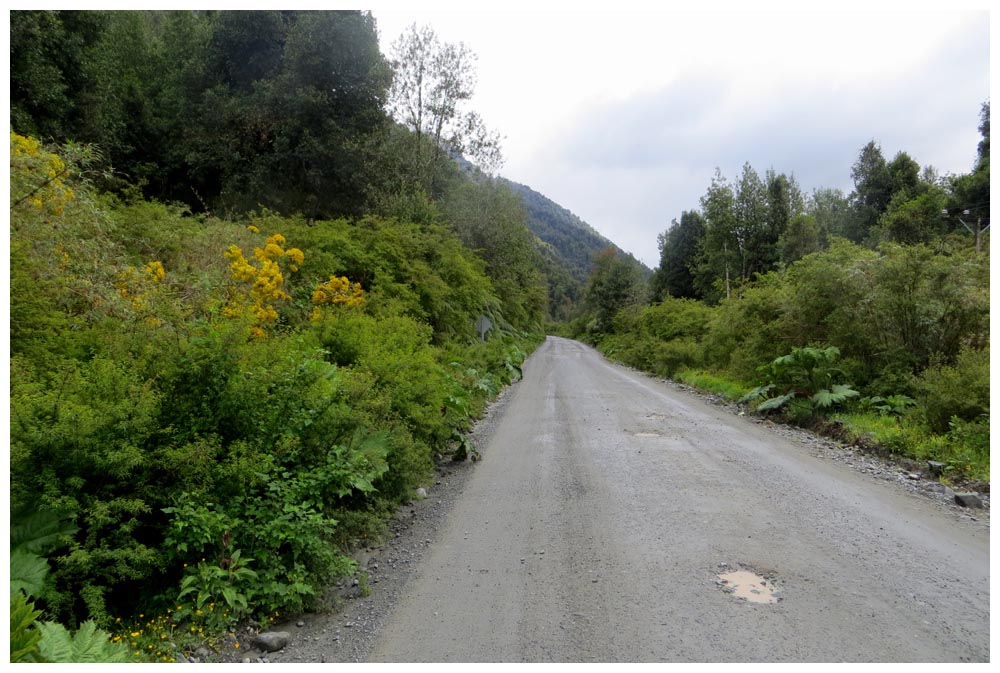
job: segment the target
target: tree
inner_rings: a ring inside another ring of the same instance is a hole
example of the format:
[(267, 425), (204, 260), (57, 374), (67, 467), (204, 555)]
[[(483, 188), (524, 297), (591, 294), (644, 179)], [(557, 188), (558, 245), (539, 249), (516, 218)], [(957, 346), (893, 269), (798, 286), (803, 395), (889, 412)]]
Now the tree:
[[(990, 194), (989, 119), (990, 105), (988, 101), (982, 104), (979, 129), (982, 137), (978, 145), (976, 161), (972, 173), (950, 178), (951, 197), (947, 204), (952, 226), (960, 231), (964, 231), (958, 217), (970, 224), (988, 222), (990, 215)], [(967, 218), (963, 213), (969, 211)]]
[(426, 191), (434, 197), (439, 193), (436, 182), (437, 167), (450, 159), (450, 154), (459, 154), (475, 163), (489, 174), (501, 164), (500, 139), (496, 133), (488, 130), (477, 113), (461, 109), (473, 94), (476, 82), (474, 66), (476, 55), (463, 43), (442, 43), (430, 27), (413, 24), (392, 44), (391, 59), (394, 75), (389, 97), (389, 107), (394, 118), (414, 133), (412, 150), (414, 177), (424, 185)]
[(887, 211), (880, 220), (878, 229), (882, 240), (908, 244), (927, 243), (943, 234), (946, 223), (941, 214), (947, 200), (947, 194), (939, 187), (932, 187), (913, 198), (906, 198), (904, 193), (893, 199)]
[(171, 83), (171, 92), (186, 99), (175, 105), (179, 113), (180, 150), (170, 159), (184, 167), (181, 183), (197, 195), (194, 206), (241, 212), (264, 206), (283, 213), (299, 212), (309, 218), (330, 218), (340, 215), (361, 215), (366, 201), (368, 137), (381, 133), (388, 120), (383, 110), (391, 73), (378, 48), (374, 18), (368, 13), (352, 11), (315, 12), (271, 11), (263, 12), (220, 12), (211, 17), (208, 39), (199, 64), (182, 64)]
[(920, 165), (906, 153), (901, 151), (894, 158), (886, 167), (890, 176), (891, 192), (892, 198), (903, 192), (908, 198), (914, 196), (921, 185)]
[(547, 292), (544, 278), (539, 270), (542, 266), (542, 258), (535, 244), (535, 239), (527, 227), (525, 209), (522, 200), (502, 183), (485, 178), (478, 180), (467, 180), (448, 193), (442, 203), (443, 216), (465, 245), (485, 261), (487, 274), (501, 300), (501, 315), (494, 315), (493, 319), (502, 319), (518, 329), (528, 329), (540, 324), (545, 314)]
[(705, 235), (701, 238), (695, 276), (695, 282), (699, 292), (703, 298), (716, 301), (722, 296), (729, 297), (733, 278), (740, 268), (739, 244), (736, 236), (735, 195), (733, 188), (717, 167), (708, 191), (701, 199), (702, 212), (705, 220)]
[(878, 143), (873, 140), (864, 146), (852, 168), (851, 176), (856, 188), (852, 196), (852, 204), (858, 218), (858, 230), (853, 233), (861, 238), (850, 238), (859, 243), (877, 223), (878, 219), (887, 208), (892, 196), (892, 177)]
[(705, 220), (697, 211), (684, 211), (681, 215), (680, 221), (674, 220), (671, 227), (657, 237), (660, 254), (660, 263), (650, 280), (650, 292), (652, 301), (660, 301), (669, 296), (681, 298), (699, 298), (692, 269), (695, 265), (699, 242), (705, 233)]
[(623, 308), (640, 304), (644, 302), (643, 281), (638, 262), (632, 258), (624, 258), (613, 248), (609, 247), (595, 255), (594, 266), (586, 292), (586, 300), (589, 306), (594, 312), (594, 330), (598, 333), (608, 333), (612, 330), (614, 317)]
[(777, 246), (781, 262), (787, 265), (823, 248), (823, 239), (821, 230), (814, 216), (802, 213), (797, 215), (790, 220), (785, 230), (779, 239)]
[[(804, 197), (793, 175), (789, 177), (784, 174), (777, 174), (771, 168), (766, 174), (768, 216), (767, 227), (768, 236), (773, 239), (776, 245), (778, 239), (787, 229), (792, 219), (805, 211)], [(769, 260), (772, 266), (777, 260), (777, 254)]]
[(857, 213), (851, 206), (850, 200), (845, 196), (841, 190), (833, 188), (820, 188), (815, 190), (808, 200), (806, 207), (806, 212), (814, 217), (821, 233), (843, 238), (859, 243), (863, 238), (858, 225)]
[(108, 16), (106, 12), (64, 11), (10, 11), (10, 103), (11, 125), (16, 132), (48, 139), (64, 140), (68, 138), (87, 140), (78, 136), (79, 127), (83, 119), (83, 97), (92, 83), (86, 69), (89, 54), (104, 32)]

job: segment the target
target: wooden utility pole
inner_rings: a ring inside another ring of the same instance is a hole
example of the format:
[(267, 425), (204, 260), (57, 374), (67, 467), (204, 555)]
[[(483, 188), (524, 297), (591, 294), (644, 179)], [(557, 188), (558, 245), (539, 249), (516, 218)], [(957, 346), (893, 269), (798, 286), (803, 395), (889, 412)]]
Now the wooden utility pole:
[(982, 218), (977, 216), (977, 218), (974, 231), (971, 226), (959, 218), (959, 222), (965, 226), (967, 230), (974, 234), (975, 240), (975, 249), (977, 254), (981, 252), (982, 233), (989, 229), (989, 223), (987, 223), (985, 227), (982, 227)]

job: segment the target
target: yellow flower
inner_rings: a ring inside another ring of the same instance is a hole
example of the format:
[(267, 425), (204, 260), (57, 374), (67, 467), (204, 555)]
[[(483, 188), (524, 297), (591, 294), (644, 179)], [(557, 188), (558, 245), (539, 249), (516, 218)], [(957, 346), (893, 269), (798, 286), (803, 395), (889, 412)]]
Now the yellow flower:
[(165, 274), (164, 268), (161, 262), (157, 261), (152, 261), (146, 264), (145, 271), (154, 281), (159, 282), (163, 281)]
[(260, 232), (259, 228), (254, 225), (249, 225), (248, 224), (247, 229), (253, 233), (258, 233)]

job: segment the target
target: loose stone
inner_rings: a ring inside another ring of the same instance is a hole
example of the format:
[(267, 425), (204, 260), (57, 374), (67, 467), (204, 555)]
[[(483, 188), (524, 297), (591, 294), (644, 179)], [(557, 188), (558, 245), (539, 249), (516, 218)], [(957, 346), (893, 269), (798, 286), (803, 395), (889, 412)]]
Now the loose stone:
[(973, 493), (956, 493), (954, 497), (956, 503), (964, 507), (977, 508), (983, 508), (983, 502), (977, 494)]
[(290, 633), (282, 631), (280, 632), (266, 632), (258, 634), (254, 639), (253, 645), (264, 652), (275, 652), (285, 647), (290, 641)]

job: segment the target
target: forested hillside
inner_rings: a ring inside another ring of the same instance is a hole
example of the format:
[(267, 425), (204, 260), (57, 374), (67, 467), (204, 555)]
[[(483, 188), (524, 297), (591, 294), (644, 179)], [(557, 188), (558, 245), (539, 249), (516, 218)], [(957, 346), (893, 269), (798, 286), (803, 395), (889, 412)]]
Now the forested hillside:
[(500, 182), (506, 185), (523, 200), (526, 210), (528, 227), (545, 245), (541, 248), (546, 261), (545, 271), (549, 282), (549, 314), (556, 320), (568, 320), (580, 312), (585, 288), (598, 254), (610, 247), (623, 257), (628, 255), (570, 211), (527, 186), (501, 178)]
[[(356, 542), (377, 538), (394, 507), (432, 479), (434, 461), (475, 457), (465, 434), (491, 397), (520, 376), (520, 364), (539, 341), (547, 310), (543, 261), (518, 198), (490, 176), (500, 158), (497, 140), (464, 104), (473, 75), (463, 53), (423, 28), (406, 32), (389, 55), (379, 52), (373, 18), (363, 12), (109, 12), (19, 11), (11, 12), (11, 329), (10, 336), (12, 661), (169, 660), (207, 640), (215, 647), (240, 647), (225, 635), (238, 622), (265, 624), (277, 614), (324, 606), (329, 585), (356, 570), (347, 553)], [(477, 171), (462, 171), (451, 157), (457, 153), (477, 163)]]
[(849, 194), (821, 187), (806, 195), (793, 177), (770, 170), (762, 177), (748, 163), (734, 183), (718, 171), (696, 209), (683, 212), (659, 238), (661, 260), (647, 288), (622, 259), (608, 254), (591, 275), (585, 297), (588, 311), (570, 324), (568, 333), (598, 345), (606, 354), (636, 367), (714, 390), (751, 405), (759, 412), (832, 433), (839, 438), (911, 458), (944, 462), (948, 480), (989, 479), (989, 103), (981, 108), (979, 145), (970, 149), (972, 172), (942, 177), (902, 152), (887, 162), (875, 140), (863, 146), (850, 172), (856, 188)]

